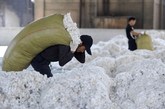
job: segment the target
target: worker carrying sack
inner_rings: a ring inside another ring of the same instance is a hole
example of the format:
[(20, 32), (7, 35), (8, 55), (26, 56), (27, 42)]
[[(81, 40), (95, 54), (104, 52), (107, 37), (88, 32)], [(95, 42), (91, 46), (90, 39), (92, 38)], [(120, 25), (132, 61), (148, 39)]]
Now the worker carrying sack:
[(31, 23), (25, 27), (24, 28), (23, 30), (19, 32), (16, 36), (11, 42), (8, 47), (3, 58), (2, 69), (4, 71), (22, 71), (22, 70), (27, 68), (30, 64), (32, 59), (39, 53), (48, 47), (53, 45), (60, 44), (67, 45), (71, 45), (69, 44), (75, 45), (74, 48), (70, 48), (74, 50), (75, 50), (81, 42), (80, 38), (80, 34), (79, 30), (76, 25), (72, 20), (70, 16), (70, 13), (69, 13), (65, 15), (57, 14), (51, 15), (47, 17), (45, 17)]

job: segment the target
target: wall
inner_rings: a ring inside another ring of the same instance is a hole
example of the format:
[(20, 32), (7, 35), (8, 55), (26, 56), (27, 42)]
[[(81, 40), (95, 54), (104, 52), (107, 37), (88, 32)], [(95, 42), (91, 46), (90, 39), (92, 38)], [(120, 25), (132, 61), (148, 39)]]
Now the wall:
[(165, 22), (164, 20), (165, 18), (165, 0), (161, 0), (161, 5), (162, 3), (161, 8), (161, 22), (160, 20), (161, 29), (165, 29), (165, 24), (164, 26)]
[(135, 28), (154, 29), (161, 29), (165, 28), (164, 24), (165, 14), (165, 0), (35, 0), (35, 19), (41, 18), (48, 15), (55, 13), (64, 13), (71, 12), (72, 17), (75, 22), (82, 28), (122, 28), (126, 26), (121, 26), (121, 24), (125, 25), (127, 23), (123, 23), (123, 20), (119, 20), (119, 18), (125, 18), (126, 21), (126, 17), (130, 16), (134, 16), (137, 18), (137, 22), (135, 26)]
[[(135, 26), (135, 28), (144, 28), (149, 29), (153, 28), (153, 8), (154, 0), (114, 0), (81, 0), (84, 1), (84, 2), (81, 7), (83, 11), (81, 17), (82, 15), (81, 27), (88, 27), (107, 28), (124, 28), (126, 24), (126, 22), (125, 21), (128, 16), (134, 16), (137, 18), (137, 22)], [(105, 12), (106, 9), (110, 9), (109, 10)], [(121, 20), (121, 18), (124, 18), (124, 20)], [(121, 25), (122, 23), (123, 25), (123, 26)], [(115, 21), (115, 26), (114, 24)], [(100, 24), (99, 22), (100, 20)]]
[(153, 28), (155, 29), (160, 28), (160, 22), (159, 24), (161, 14), (160, 9), (161, 5), (160, 7), (160, 0), (154, 0), (154, 4), (153, 5), (154, 9), (153, 16)]
[(146, 29), (150, 28), (148, 29), (153, 29), (153, 24), (154, 16), (153, 18), (154, 14), (154, 0), (144, 0), (144, 4), (143, 17), (143, 28), (148, 28)]
[(80, 10), (81, 8), (80, 13), (80, 19), (81, 17), (80, 22), (80, 27), (83, 28), (89, 28), (94, 27), (94, 19), (97, 15), (97, 0), (79, 0), (81, 1), (80, 6)]
[(74, 21), (75, 22), (79, 24), (79, 17), (80, 19), (79, 15), (80, 17), (79, 12), (80, 14), (79, 10), (80, 12), (79, 4), (80, 4), (79, 0), (35, 0), (35, 19), (38, 19), (43, 17), (46, 16), (57, 13), (60, 14), (58, 13), (63, 14), (65, 14), (69, 12), (70, 12), (72, 17)]
[(108, 16), (107, 17), (105, 16), (103, 17), (95, 17), (93, 21), (95, 29), (96, 28), (115, 28), (122, 29), (126, 27), (127, 23), (127, 17), (125, 16), (120, 16), (116, 17)]
[[(135, 16), (137, 18), (137, 22), (135, 26), (135, 28), (152, 28), (152, 23), (153, 17), (152, 18), (153, 11), (153, 7), (152, 9), (153, 4), (153, 0), (126, 0), (128, 1), (122, 0), (110, 0), (110, 9), (109, 7), (110, 15), (113, 16)], [(151, 23), (148, 23), (149, 22)]]

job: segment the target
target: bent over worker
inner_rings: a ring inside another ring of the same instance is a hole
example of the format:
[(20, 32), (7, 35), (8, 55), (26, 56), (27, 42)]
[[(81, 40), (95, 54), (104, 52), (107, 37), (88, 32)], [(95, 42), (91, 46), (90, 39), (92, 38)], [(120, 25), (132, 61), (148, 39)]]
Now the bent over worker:
[(84, 63), (85, 61), (85, 50), (90, 55), (92, 55), (91, 50), (92, 49), (90, 49), (93, 43), (93, 40), (91, 36), (87, 35), (82, 35), (80, 36), (81, 42), (78, 46), (76, 50), (77, 51), (71, 51), (71, 50), (70, 46), (60, 44), (51, 46), (47, 48), (41, 52), (36, 56), (35, 56), (31, 62), (32, 67), (37, 71), (44, 75), (45, 75), (46, 73), (47, 77), (52, 77), (51, 69), (50, 69), (49, 65), (51, 62), (55, 62), (58, 61), (60, 66), (63, 66), (70, 61), (74, 56), (80, 63)]

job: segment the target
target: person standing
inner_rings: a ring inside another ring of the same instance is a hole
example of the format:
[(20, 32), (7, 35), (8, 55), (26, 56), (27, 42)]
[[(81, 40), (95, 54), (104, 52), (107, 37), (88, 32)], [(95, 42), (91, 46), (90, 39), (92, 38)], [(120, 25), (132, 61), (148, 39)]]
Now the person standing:
[(136, 18), (132, 16), (128, 18), (128, 23), (126, 29), (126, 33), (128, 40), (128, 49), (132, 51), (136, 50), (137, 49), (136, 38), (142, 34), (138, 32), (135, 32), (134, 30), (134, 26), (136, 23)]

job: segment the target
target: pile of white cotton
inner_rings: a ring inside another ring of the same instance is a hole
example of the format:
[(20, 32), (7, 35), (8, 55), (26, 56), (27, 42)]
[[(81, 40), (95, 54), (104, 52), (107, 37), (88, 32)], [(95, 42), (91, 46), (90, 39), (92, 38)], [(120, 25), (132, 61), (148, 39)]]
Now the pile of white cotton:
[[(36, 72), (30, 67), (24, 71), (18, 72), (9, 72), (7, 73), (1, 70), (0, 71), (0, 109), (164, 109), (165, 107), (165, 33), (161, 31), (147, 31), (152, 37), (154, 47), (154, 51), (144, 50), (129, 51), (127, 48), (127, 40), (125, 35), (120, 35), (116, 36), (112, 39), (106, 42), (100, 42), (92, 47), (92, 56), (86, 55), (86, 64), (80, 64), (75, 58), (65, 66), (62, 68), (58, 66), (58, 63), (52, 63), (52, 71), (54, 76), (52, 78), (48, 78)], [(2, 58), (0, 61), (0, 68), (2, 65)]]

